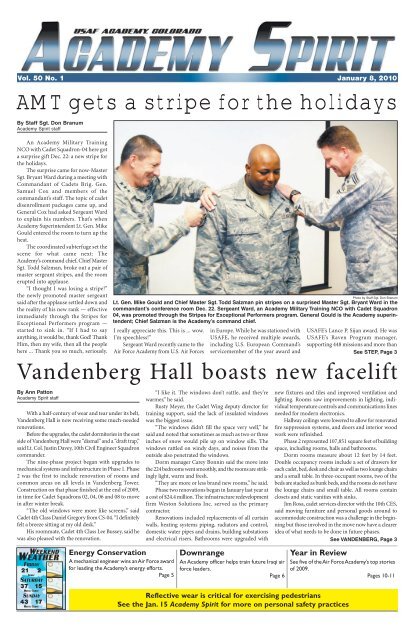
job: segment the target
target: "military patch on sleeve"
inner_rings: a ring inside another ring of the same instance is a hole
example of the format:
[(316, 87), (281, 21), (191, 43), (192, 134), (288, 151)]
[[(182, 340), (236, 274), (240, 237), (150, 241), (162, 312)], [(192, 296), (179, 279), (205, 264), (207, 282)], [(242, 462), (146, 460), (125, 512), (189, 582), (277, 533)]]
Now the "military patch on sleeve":
[(340, 187), (337, 192), (338, 196), (340, 194), (347, 193), (355, 188), (355, 187), (359, 182), (359, 178), (357, 174), (353, 173), (348, 176)]

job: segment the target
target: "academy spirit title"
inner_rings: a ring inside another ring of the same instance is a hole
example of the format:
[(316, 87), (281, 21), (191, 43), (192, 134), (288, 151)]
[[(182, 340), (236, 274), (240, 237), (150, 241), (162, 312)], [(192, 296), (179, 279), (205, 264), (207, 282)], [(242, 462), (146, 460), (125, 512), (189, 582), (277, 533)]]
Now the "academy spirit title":
[[(233, 40), (233, 36), (202, 35), (202, 29), (164, 29), (128, 28), (121, 29), (77, 28), (67, 43), (60, 43), (59, 22), (43, 22), (42, 27), (22, 67), (22, 71), (59, 71), (78, 72), (103, 71), (184, 72), (203, 71), (218, 72)], [(263, 22), (258, 29), (252, 46), (256, 56), (252, 61), (262, 62), (249, 67), (248, 72), (298, 71), (333, 72), (362, 71), (381, 71), (388, 45), (395, 40), (394, 36), (379, 35), (363, 36), (287, 36), (291, 22)]]

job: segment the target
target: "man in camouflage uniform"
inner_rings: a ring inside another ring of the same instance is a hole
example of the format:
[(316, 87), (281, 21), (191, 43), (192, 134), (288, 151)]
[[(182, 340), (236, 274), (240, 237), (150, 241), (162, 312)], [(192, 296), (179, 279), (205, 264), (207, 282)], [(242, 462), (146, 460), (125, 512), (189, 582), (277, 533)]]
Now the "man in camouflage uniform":
[(275, 188), (280, 176), (280, 158), (272, 147), (262, 144), (254, 147), (249, 153), (245, 176), (237, 183), (221, 191), (216, 207), (207, 217), (205, 225), (198, 229), (195, 262), (195, 278), (197, 291), (201, 294), (256, 294), (260, 295), (279, 294), (296, 294), (300, 292), (301, 282), (296, 216), (291, 205)]
[(187, 210), (176, 221), (154, 228), (154, 203), (180, 203), (184, 201), (194, 202), (200, 199), (202, 206), (209, 211), (215, 206), (213, 192), (205, 183), (187, 178), (160, 177), (161, 147), (156, 141), (146, 135), (139, 135), (132, 138), (126, 143), (121, 156), (121, 163), (115, 172), (114, 197), (115, 204), (114, 219), (114, 294), (146, 294), (148, 290), (148, 257), (166, 251), (178, 240), (189, 233), (191, 227), (198, 226), (203, 219), (203, 213), (195, 209)]
[(397, 215), (394, 185), (387, 171), (363, 153), (356, 137), (352, 131), (343, 126), (334, 126), (327, 129), (317, 141), (327, 168), (331, 169), (340, 177), (346, 178), (334, 197), (318, 202), (314, 202), (288, 185), (278, 185), (278, 189), (295, 204), (297, 214), (304, 216), (308, 223), (315, 224), (325, 230), (339, 230), (341, 234), (341, 245), (346, 258), (347, 286), (345, 293), (352, 294), (397, 294)]

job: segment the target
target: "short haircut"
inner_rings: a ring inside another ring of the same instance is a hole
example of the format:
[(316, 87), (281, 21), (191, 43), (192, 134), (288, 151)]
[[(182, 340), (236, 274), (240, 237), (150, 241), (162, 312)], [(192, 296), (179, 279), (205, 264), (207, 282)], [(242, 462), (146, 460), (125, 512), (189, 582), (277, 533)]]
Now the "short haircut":
[(351, 130), (344, 126), (331, 126), (324, 131), (317, 141), (317, 147), (320, 149), (324, 147), (345, 147), (356, 152), (361, 152), (362, 150), (356, 136)]
[(136, 155), (141, 160), (149, 154), (152, 149), (162, 153), (162, 147), (152, 138), (145, 135), (136, 135), (128, 140), (122, 151), (121, 158), (121, 164), (127, 161), (131, 155)]

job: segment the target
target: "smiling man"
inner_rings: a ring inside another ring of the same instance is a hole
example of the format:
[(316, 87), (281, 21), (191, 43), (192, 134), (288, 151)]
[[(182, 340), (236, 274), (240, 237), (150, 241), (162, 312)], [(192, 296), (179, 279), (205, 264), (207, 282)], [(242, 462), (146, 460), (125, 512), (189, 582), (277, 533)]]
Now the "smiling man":
[(115, 172), (114, 195), (114, 294), (148, 294), (148, 262), (149, 256), (164, 252), (182, 237), (188, 234), (191, 228), (199, 225), (204, 218), (203, 213), (195, 209), (189, 209), (181, 216), (174, 221), (162, 226), (154, 227), (154, 203), (180, 203), (184, 201), (194, 202), (200, 199), (202, 206), (209, 211), (215, 206), (214, 193), (205, 183), (189, 178), (160, 177), (160, 170), (162, 149), (156, 141), (145, 135), (138, 135), (128, 140), (122, 152), (120, 165)]
[(277, 185), (280, 192), (291, 200), (295, 206), (297, 214), (304, 216), (307, 222), (329, 231), (340, 231), (342, 248), (345, 254), (347, 287), (345, 294), (371, 294), (388, 295), (397, 293), (397, 214), (395, 190), (391, 178), (385, 169), (364, 154), (354, 133), (345, 126), (333, 126), (326, 129), (317, 142), (325, 162), (325, 166), (344, 179), (342, 186), (333, 197), (319, 202), (313, 201), (288, 185)]
[(205, 224), (198, 229), (195, 262), (195, 280), (198, 294), (257, 294), (261, 295), (276, 294), (296, 294), (300, 292), (301, 282), (298, 241), (298, 235), (293, 207), (275, 188), (280, 176), (280, 158), (273, 148), (263, 143), (251, 148), (245, 168), (245, 176), (237, 183), (221, 191), (216, 207), (207, 217)]

